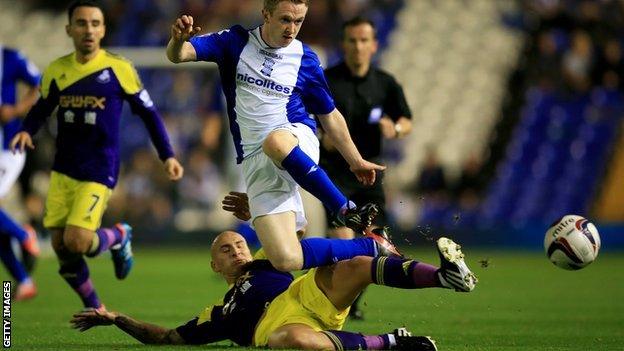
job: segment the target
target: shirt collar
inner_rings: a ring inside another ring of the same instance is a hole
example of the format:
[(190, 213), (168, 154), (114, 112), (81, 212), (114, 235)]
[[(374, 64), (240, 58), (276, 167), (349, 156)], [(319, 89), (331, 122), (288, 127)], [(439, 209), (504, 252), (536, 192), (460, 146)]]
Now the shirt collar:
[(343, 60), (341, 64), (342, 68), (344, 71), (346, 76), (350, 79), (356, 81), (364, 81), (370, 78), (372, 74), (373, 68), (372, 63), (369, 67), (369, 69), (366, 74), (362, 77), (357, 76), (353, 75), (346, 63), (347, 62)]
[(94, 58), (90, 60), (85, 63), (84, 64), (77, 61), (77, 55), (75, 51), (74, 52), (72, 56), (72, 59), (75, 67), (79, 70), (84, 70), (88, 69), (94, 65), (98, 64), (104, 56), (105, 54), (105, 50), (101, 48), (100, 48), (98, 52)]

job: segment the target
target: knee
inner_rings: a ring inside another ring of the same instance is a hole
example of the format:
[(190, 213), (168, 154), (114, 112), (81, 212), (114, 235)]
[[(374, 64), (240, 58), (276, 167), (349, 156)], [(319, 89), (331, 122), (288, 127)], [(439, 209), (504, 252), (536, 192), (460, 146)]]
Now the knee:
[(70, 238), (72, 239), (68, 239), (64, 240), (64, 245), (68, 252), (75, 254), (85, 254), (87, 251), (87, 246), (83, 244), (80, 240), (78, 240), (75, 238)]
[(373, 258), (365, 256), (357, 256), (347, 260), (341, 261), (337, 263), (334, 269), (334, 274), (338, 277), (349, 277), (349, 279), (360, 278), (363, 280), (368, 280), (364, 278), (370, 278), (371, 267), (371, 263)]
[(67, 248), (65, 247), (64, 242), (63, 233), (62, 231), (60, 232), (54, 232), (52, 233), (51, 242), (52, 247), (58, 257), (60, 257), (68, 253), (69, 253)]
[(268, 257), (270, 261), (274, 268), (280, 271), (284, 272), (288, 272), (302, 269), (303, 265), (303, 258), (296, 255), (290, 254), (286, 254), (275, 257)]
[(290, 152), (298, 143), (297, 139), (293, 134), (288, 131), (284, 130), (278, 130), (270, 133), (265, 139), (262, 146), (264, 153), (271, 158), (274, 162), (281, 162)]
[(355, 234), (354, 231), (347, 227), (340, 227), (338, 228), (330, 229), (329, 233), (332, 238), (343, 239), (351, 239), (355, 238)]
[(75, 254), (86, 254), (89, 250), (94, 236), (85, 233), (79, 232), (72, 232), (66, 231), (63, 238), (63, 245), (66, 250), (70, 253)]
[(319, 349), (315, 339), (310, 337), (309, 333), (303, 333), (297, 330), (289, 330), (285, 331), (282, 331), (278, 333), (274, 333), (269, 337), (268, 344), (269, 348), (276, 349), (283, 349), (281, 348), (304, 350), (315, 350)]

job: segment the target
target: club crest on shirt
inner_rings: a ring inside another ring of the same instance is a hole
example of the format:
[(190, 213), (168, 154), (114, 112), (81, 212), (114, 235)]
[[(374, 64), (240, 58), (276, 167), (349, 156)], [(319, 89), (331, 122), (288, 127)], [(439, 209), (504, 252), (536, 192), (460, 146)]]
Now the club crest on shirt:
[(273, 59), (269, 57), (265, 57), (265, 59), (262, 65), (261, 71), (261, 75), (262, 74), (267, 77), (271, 77), (271, 74), (273, 70), (273, 66), (275, 65), (276, 61)]
[(105, 69), (96, 79), (96, 81), (102, 84), (108, 83), (110, 80), (110, 73), (108, 69)]

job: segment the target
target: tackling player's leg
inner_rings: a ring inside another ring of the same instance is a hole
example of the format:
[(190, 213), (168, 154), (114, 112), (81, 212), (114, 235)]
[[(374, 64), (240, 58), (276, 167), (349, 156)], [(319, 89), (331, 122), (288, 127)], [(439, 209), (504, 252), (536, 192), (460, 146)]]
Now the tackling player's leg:
[[(357, 257), (347, 261), (342, 261), (335, 265), (312, 270), (295, 281), (287, 293), (281, 295), (273, 301), (256, 330), (255, 341), (258, 345), (267, 345), (272, 348), (348, 350), (400, 350), (433, 351), (437, 350), (435, 343), (431, 338), (423, 336), (414, 336), (404, 328), (400, 328), (391, 333), (376, 335), (364, 335), (360, 333), (341, 330), (349, 307), (357, 295), (369, 284), (373, 281), (371, 272), (374, 265), (373, 259), (369, 257)], [(394, 258), (392, 260), (411, 262)]]
[[(437, 287), (442, 288), (453, 288), (459, 291), (471, 291), (476, 283), (476, 277), (466, 266), (461, 252), (457, 244), (446, 238), (442, 238), (437, 242), (442, 261), (441, 268), (417, 261), (395, 257), (356, 257), (350, 260), (342, 261), (331, 267), (321, 267), (316, 270), (315, 281), (318, 287), (338, 311), (343, 311), (348, 308), (367, 285), (374, 284), (407, 289), (413, 289)], [(332, 341), (335, 349), (387, 349), (410, 350), (437, 350), (435, 343), (430, 337), (418, 336), (413, 336), (407, 330), (399, 328), (390, 334), (374, 336), (366, 336), (356, 333), (333, 330), (324, 331), (325, 335)], [(467, 278), (461, 280), (465, 285), (459, 284), (459, 280), (453, 280), (454, 285), (449, 285), (444, 278), (450, 271)]]
[(349, 240), (318, 238), (310, 238), (299, 241), (295, 234), (295, 214), (289, 211), (281, 213), (259, 216), (253, 222), (266, 255), (276, 269), (284, 271), (290, 271), (330, 265), (338, 261), (346, 260), (358, 256), (367, 256), (374, 257), (391, 253), (388, 247), (396, 249), (388, 239), (378, 235), (370, 234), (366, 236)]
[(478, 280), (472, 272), (467, 266), (464, 260), (464, 255), (461, 250), (461, 246), (448, 238), (443, 237), (437, 240), (437, 246), (442, 268), (439, 271), (439, 277), (441, 284), (445, 287), (461, 292), (469, 292), (474, 289)]

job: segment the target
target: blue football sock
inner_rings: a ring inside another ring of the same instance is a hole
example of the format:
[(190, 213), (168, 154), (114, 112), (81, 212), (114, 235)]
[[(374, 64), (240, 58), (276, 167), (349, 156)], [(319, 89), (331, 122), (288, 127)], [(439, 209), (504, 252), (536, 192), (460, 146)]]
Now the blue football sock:
[(0, 235), (0, 258), (10, 273), (13, 277), (18, 283), (22, 283), (29, 279), (29, 277), (23, 264), (19, 261), (15, 255), (11, 246), (11, 237), (4, 235)]
[(347, 198), (334, 184), (329, 178), (325, 171), (309, 157), (306, 153), (301, 150), (299, 146), (296, 146), (281, 163), (282, 167), (288, 172), (299, 185), (316, 197), (333, 213), (337, 213), (344, 207), (347, 202)]
[(306, 269), (334, 264), (336, 262), (352, 258), (356, 256), (369, 256), (374, 257), (378, 254), (375, 242), (369, 238), (357, 238), (349, 240), (320, 238), (309, 238), (301, 241), (304, 262), (302, 269)]
[(0, 235), (7, 235), (15, 238), (21, 243), (27, 239), (28, 235), (24, 229), (17, 223), (2, 209), (0, 209)]

